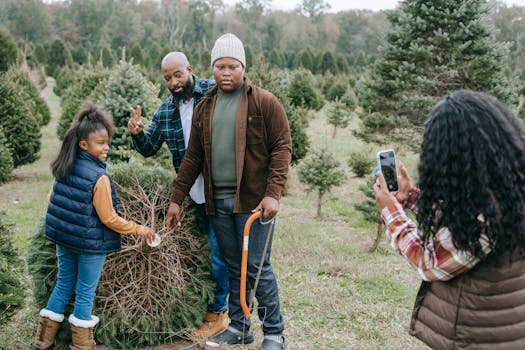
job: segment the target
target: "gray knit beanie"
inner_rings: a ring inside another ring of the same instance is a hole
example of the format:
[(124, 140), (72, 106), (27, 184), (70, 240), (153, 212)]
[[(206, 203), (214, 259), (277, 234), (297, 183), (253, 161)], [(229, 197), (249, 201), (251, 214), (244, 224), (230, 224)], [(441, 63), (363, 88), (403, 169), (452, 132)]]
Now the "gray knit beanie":
[(213, 66), (214, 62), (219, 59), (226, 57), (233, 58), (241, 62), (244, 68), (246, 68), (245, 55), (243, 44), (238, 37), (231, 33), (226, 33), (217, 39), (211, 52), (211, 65)]

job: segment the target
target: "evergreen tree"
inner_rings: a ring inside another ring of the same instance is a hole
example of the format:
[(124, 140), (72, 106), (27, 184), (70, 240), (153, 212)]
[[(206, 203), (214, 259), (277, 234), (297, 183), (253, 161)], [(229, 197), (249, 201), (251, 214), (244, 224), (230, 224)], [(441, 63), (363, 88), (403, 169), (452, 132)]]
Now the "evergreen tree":
[[(74, 73), (78, 71), (66, 66), (65, 66), (59, 68), (55, 76), (55, 85), (53, 88), (53, 92), (58, 96), (64, 97), (62, 95), (76, 83), (77, 75), (78, 74)], [(63, 104), (63, 101), (60, 102)]]
[(20, 254), (15, 248), (12, 243), (13, 232), (9, 226), (5, 224), (5, 214), (0, 212), (0, 280), (3, 283), (0, 283), (0, 325), (4, 324), (23, 304), (25, 287), (23, 281), (23, 264), (20, 258)]
[(269, 52), (267, 60), (269, 64), (273, 67), (281, 68), (285, 65), (284, 64), (283, 60), (280, 54), (276, 49), (273, 49)]
[(329, 124), (334, 127), (332, 137), (335, 138), (336, 134), (337, 128), (345, 128), (348, 126), (350, 119), (350, 114), (345, 105), (337, 98), (332, 104), (329, 111), (328, 120)]
[(10, 180), (12, 176), (12, 171), (14, 166), (13, 159), (11, 155), (12, 151), (9, 148), (9, 144), (1, 126), (0, 129), (0, 183), (6, 182)]
[(386, 37), (386, 46), (372, 70), (372, 81), (364, 92), (362, 101), (366, 112), (382, 112), (391, 116), (396, 115), (405, 116), (416, 126), (422, 125), (431, 107), (448, 92), (462, 88), (489, 92), (507, 102), (512, 96), (509, 80), (504, 74), (505, 62), (508, 52), (506, 45), (494, 41), (492, 36), (493, 28), (488, 25), (487, 18), (488, 9), (484, 0), (406, 0), (400, 3), (399, 9), (390, 13), (389, 18), (392, 28)]
[(322, 200), (325, 194), (329, 192), (334, 187), (338, 186), (344, 182), (344, 173), (340, 168), (340, 164), (326, 148), (315, 149), (312, 154), (303, 160), (299, 166), (299, 170), (298, 172), (300, 181), (304, 183), (308, 186), (308, 191), (317, 191), (317, 216), (320, 217), (321, 213)]
[(99, 51), (98, 62), (105, 67), (112, 67), (115, 63), (115, 58), (113, 53), (111, 49), (108, 44), (104, 44), (100, 47)]
[(8, 68), (16, 62), (17, 54), (17, 47), (16, 43), (13, 38), (9, 34), (9, 33), (1, 29), (0, 30), (0, 73), (8, 70)]
[(308, 110), (300, 107), (294, 107), (290, 106), (290, 108), (287, 112), (291, 135), (292, 143), (292, 155), (291, 164), (294, 165), (298, 163), (302, 159), (306, 156), (310, 147), (311, 143), (306, 132), (309, 123), (308, 116)]
[(39, 120), (39, 125), (42, 126), (47, 125), (51, 119), (51, 113), (47, 104), (41, 96), (37, 86), (32, 81), (28, 73), (18, 69), (11, 69), (6, 74), (6, 78), (11, 81), (16, 83), (19, 87), (19, 91), (25, 96), (24, 101), (30, 106), (32, 114)]
[(295, 164), (305, 156), (310, 146), (310, 141), (306, 132), (308, 125), (308, 109), (294, 107), (291, 103), (286, 86), (282, 83), (283, 79), (281, 70), (271, 69), (268, 63), (263, 58), (255, 64), (250, 73), (250, 79), (255, 85), (260, 86), (274, 94), (279, 100), (283, 106), (286, 112), (289, 124), (292, 142), (292, 158), (291, 163)]
[(76, 117), (79, 111), (81, 105), (84, 100), (89, 100), (96, 101), (103, 95), (101, 90), (105, 88), (109, 75), (109, 70), (99, 66), (89, 69), (87, 68), (81, 69), (75, 74), (70, 71), (71, 83), (69, 89), (65, 92), (62, 98), (62, 112), (58, 122), (57, 130), (57, 134), (60, 139), (62, 139)]
[(40, 43), (34, 47), (34, 48), (32, 56), (33, 58), (33, 62), (35, 62), (43, 66), (46, 66), (48, 61), (48, 48), (46, 44)]
[(67, 66), (72, 67), (72, 58), (71, 54), (69, 50), (64, 43), (64, 42), (57, 38), (51, 45), (47, 53), (47, 71), (49, 75), (55, 77), (60, 67)]
[(38, 153), (41, 145), (40, 140), (40, 122), (33, 114), (24, 99), (24, 95), (18, 90), (20, 89), (15, 83), (8, 80), (4, 75), (0, 75), (0, 124), (9, 143), (14, 167), (30, 163), (34, 161), (39, 157)]
[(162, 58), (160, 54), (162, 50), (159, 44), (155, 42), (154, 42), (150, 44), (150, 46), (143, 52), (146, 52), (148, 56), (147, 59), (147, 64), (150, 69), (153, 69), (157, 71), (159, 69)]
[(288, 91), (288, 95), (293, 106), (304, 107), (309, 109), (318, 110), (323, 106), (323, 100), (319, 93), (315, 88), (314, 79), (310, 72), (303, 70), (298, 70), (293, 73)]
[(307, 49), (302, 51), (298, 57), (297, 55), (297, 61), (295, 65), (297, 67), (302, 67), (310, 71), (311, 72), (313, 72), (315, 67), (314, 56), (312, 52), (308, 47)]
[(2, 10), (7, 18), (8, 22), (8, 28), (15, 38), (19, 40), (28, 40), (34, 42), (41, 42), (48, 39), (51, 33), (50, 14), (47, 8), (47, 4), (40, 0), (2, 0), (4, 7)]
[(320, 66), (320, 72), (324, 74), (328, 73), (329, 72), (335, 74), (339, 73), (338, 72), (337, 65), (334, 57), (332, 53), (328, 51), (327, 51), (322, 54), (322, 56)]
[(136, 42), (132, 47), (130, 51), (129, 56), (131, 58), (133, 58), (133, 63), (135, 64), (144, 65), (145, 61), (143, 52), (140, 46)]
[[(255, 56), (253, 51), (250, 45), (245, 45), (245, 57), (247, 69), (249, 71), (254, 64), (254, 58)], [(210, 61), (209, 66), (211, 66), (211, 62)], [(211, 60), (211, 55), (210, 58)]]
[(335, 81), (328, 87), (326, 93), (325, 91), (325, 96), (328, 101), (334, 101), (337, 99), (341, 100), (349, 88), (348, 83), (348, 79), (349, 78), (345, 77), (342, 79), (338, 79)]
[(339, 72), (348, 73), (350, 69), (349, 68), (348, 62), (347, 60), (342, 54), (338, 53), (337, 53), (335, 57), (337, 69)]
[(354, 61), (353, 66), (359, 68), (364, 68), (368, 63), (368, 61), (366, 53), (362, 50), (360, 50), (356, 57)]
[(88, 59), (88, 52), (84, 46), (79, 46), (77, 47), (71, 51), (72, 57), (74, 61), (75, 62), (81, 65), (87, 63)]
[(130, 107), (142, 106), (142, 115), (145, 117), (153, 113), (160, 103), (158, 97), (158, 88), (154, 85), (141, 74), (139, 66), (130, 64), (129, 62), (121, 61), (118, 65), (113, 68), (110, 75), (103, 95), (100, 100), (102, 107), (113, 116), (115, 126), (115, 130), (109, 154), (111, 159), (128, 160), (131, 155), (131, 142), (127, 124), (130, 117)]

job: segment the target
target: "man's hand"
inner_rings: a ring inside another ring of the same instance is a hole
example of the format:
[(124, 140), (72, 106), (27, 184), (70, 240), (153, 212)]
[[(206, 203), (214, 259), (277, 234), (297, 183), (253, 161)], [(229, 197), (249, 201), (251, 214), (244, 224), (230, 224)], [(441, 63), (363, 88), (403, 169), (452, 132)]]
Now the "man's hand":
[(131, 117), (128, 122), (128, 129), (132, 135), (136, 135), (140, 134), (143, 130), (143, 124), (141, 118), (141, 106), (137, 106), (137, 110), (135, 111), (131, 106), (130, 111), (130, 113)]
[(251, 211), (253, 213), (258, 211), (263, 208), (263, 218), (268, 219), (270, 219), (277, 215), (279, 208), (279, 202), (275, 199), (271, 197), (264, 197), (257, 207)]
[(397, 201), (393, 193), (389, 191), (386, 182), (382, 173), (378, 172), (376, 175), (376, 181), (373, 187), (375, 194), (376, 206), (380, 213), (385, 207), (390, 206), (397, 202)]
[(170, 202), (166, 217), (166, 227), (167, 231), (170, 231), (174, 225), (181, 226), (180, 219), (180, 215), (181, 209), (179, 205), (173, 202)]

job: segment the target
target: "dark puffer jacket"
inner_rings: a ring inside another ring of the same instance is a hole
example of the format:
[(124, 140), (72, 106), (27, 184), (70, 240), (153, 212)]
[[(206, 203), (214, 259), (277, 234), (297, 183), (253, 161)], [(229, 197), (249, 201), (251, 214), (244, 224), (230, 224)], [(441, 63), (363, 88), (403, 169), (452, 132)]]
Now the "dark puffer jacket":
[(471, 271), (446, 282), (423, 282), (417, 296), (411, 322), (410, 333), (434, 349), (499, 350), (525, 350), (525, 255), (514, 254), (509, 264), (509, 255), (497, 259), (493, 257), (481, 262)]
[(105, 168), (105, 164), (81, 150), (70, 175), (63, 181), (55, 181), (46, 216), (46, 238), (60, 245), (79, 253), (108, 253), (120, 250), (121, 244), (121, 235), (107, 228), (100, 220), (93, 205), (93, 190), (100, 176), (105, 175), (110, 179), (113, 207), (117, 212), (117, 201), (115, 189), (110, 177)]

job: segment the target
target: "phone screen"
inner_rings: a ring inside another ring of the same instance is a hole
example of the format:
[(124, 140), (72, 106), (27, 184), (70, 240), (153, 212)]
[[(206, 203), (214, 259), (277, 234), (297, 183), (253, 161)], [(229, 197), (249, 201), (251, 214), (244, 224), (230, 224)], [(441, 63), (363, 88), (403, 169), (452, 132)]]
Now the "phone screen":
[(379, 159), (381, 170), (386, 181), (388, 188), (390, 192), (394, 191), (398, 191), (398, 186), (396, 166), (396, 161), (394, 151), (384, 151), (379, 153)]

